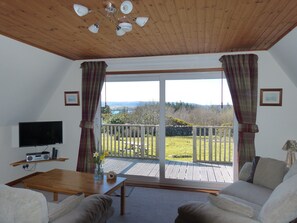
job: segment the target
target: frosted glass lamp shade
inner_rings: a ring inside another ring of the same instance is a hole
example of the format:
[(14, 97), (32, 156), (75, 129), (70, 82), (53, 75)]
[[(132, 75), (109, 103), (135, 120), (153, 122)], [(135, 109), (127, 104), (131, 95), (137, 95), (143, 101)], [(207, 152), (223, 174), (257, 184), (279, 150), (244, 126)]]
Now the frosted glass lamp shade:
[(74, 4), (73, 6), (74, 10), (78, 16), (83, 16), (87, 15), (90, 11), (88, 8), (82, 5), (78, 4)]
[(117, 26), (116, 29), (116, 34), (117, 36), (121, 36), (125, 35), (126, 32), (119, 26)]
[(122, 3), (120, 7), (121, 12), (124, 14), (128, 14), (133, 10), (133, 6), (132, 2), (127, 0), (127, 1), (122, 2)]
[(99, 29), (99, 24), (94, 24), (90, 26), (89, 26), (88, 30), (93, 33), (98, 33)]
[(143, 27), (147, 22), (149, 18), (147, 17), (138, 17), (135, 19), (135, 23), (141, 27)]
[(121, 23), (119, 23), (119, 27), (121, 27), (121, 28), (124, 32), (128, 32), (132, 31), (132, 24), (131, 23), (123, 22)]

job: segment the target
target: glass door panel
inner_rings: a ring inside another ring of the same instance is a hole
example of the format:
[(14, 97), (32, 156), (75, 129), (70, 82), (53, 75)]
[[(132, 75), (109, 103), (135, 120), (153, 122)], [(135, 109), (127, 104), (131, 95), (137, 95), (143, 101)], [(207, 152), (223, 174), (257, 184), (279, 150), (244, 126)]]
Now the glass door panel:
[(165, 106), (166, 116), (165, 129), (166, 134), (165, 159), (165, 178), (169, 179), (193, 181), (216, 182), (232, 182), (233, 176), (232, 162), (233, 158), (233, 110), (231, 98), (226, 82), (225, 85), (225, 91), (223, 92), (224, 106), (221, 107), (222, 92), (220, 79), (196, 79), (192, 80), (166, 80), (166, 102)]
[(119, 174), (130, 176), (147, 177), (159, 178), (159, 151), (158, 142), (159, 120), (159, 85), (158, 81), (123, 81), (119, 82), (106, 82), (102, 90), (101, 105), (101, 115), (102, 119), (101, 132), (101, 149), (108, 152), (109, 156), (104, 165), (104, 170), (108, 171), (112, 170)]

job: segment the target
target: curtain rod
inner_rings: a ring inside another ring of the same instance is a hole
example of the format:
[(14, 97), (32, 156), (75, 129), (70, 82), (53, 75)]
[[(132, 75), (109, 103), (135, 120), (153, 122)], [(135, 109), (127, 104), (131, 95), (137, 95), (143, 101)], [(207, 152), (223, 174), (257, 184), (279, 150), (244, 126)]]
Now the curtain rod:
[(218, 72), (223, 71), (223, 68), (219, 67), (221, 68), (206, 68), (188, 69), (176, 69), (158, 70), (140, 70), (122, 71), (114, 71), (106, 72), (106, 75), (118, 75), (135, 74), (146, 74), (163, 73), (182, 73), (199, 72)]

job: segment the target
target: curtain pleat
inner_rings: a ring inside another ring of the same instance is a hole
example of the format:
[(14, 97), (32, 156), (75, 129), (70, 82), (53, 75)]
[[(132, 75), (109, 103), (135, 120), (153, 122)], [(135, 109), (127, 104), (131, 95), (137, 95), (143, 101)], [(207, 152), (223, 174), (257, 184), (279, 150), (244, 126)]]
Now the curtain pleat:
[(85, 62), (81, 64), (82, 72), (82, 119), (80, 123), (81, 130), (81, 134), (77, 166), (76, 170), (80, 172), (85, 172), (94, 173), (95, 165), (92, 158), (93, 154), (96, 150), (95, 138), (94, 133), (94, 121), (98, 105), (101, 92), (105, 78), (107, 64), (104, 62)]
[(258, 81), (258, 56), (253, 54), (244, 54), (240, 55), (225, 55), (220, 58), (225, 74), (230, 91), (233, 103), (233, 105), (236, 117), (239, 124), (238, 129), (238, 153), (239, 171), (245, 162), (251, 161), (255, 156), (255, 133), (258, 132), (258, 126), (256, 125), (257, 103)]

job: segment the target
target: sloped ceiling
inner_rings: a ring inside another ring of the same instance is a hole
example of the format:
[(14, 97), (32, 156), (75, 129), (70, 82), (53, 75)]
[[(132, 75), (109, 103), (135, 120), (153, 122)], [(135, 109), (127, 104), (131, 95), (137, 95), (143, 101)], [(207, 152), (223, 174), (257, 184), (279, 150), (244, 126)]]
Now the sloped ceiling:
[[(133, 30), (121, 37), (117, 37), (115, 31), (118, 20), (112, 22), (106, 17), (103, 2), (110, 2), (101, 0), (27, 0), (23, 1), (9, 0), (0, 0), (0, 33), (4, 35), (31, 45), (74, 60), (87, 59), (132, 57), (166, 55), (194, 54), (245, 51), (267, 50), (297, 25), (297, 0), (291, 0), (153, 0), (133, 0), (133, 12), (127, 17), (120, 13), (117, 19), (130, 21), (133, 25)], [(72, 8), (74, 3), (84, 5), (93, 11), (84, 17), (77, 16)], [(148, 23), (143, 27), (139, 27), (132, 21), (135, 16), (149, 16)], [(88, 27), (99, 21), (100, 32), (95, 34), (88, 31)], [(118, 8), (123, 0), (113, 0), (111, 1)]]
[[(56, 89), (66, 72), (72, 61), (64, 58), (21, 43), (0, 35), (0, 56), (1, 60), (0, 73), (0, 91), (1, 89), (0, 100), (1, 105), (0, 114), (0, 126), (16, 125), (20, 121), (38, 120), (39, 115), (47, 103), (49, 98)], [(63, 100), (63, 95), (60, 99)]]
[(297, 88), (297, 28), (293, 30), (270, 49), (269, 51), (274, 58), (279, 64), (286, 73), (291, 80), (295, 85)]

